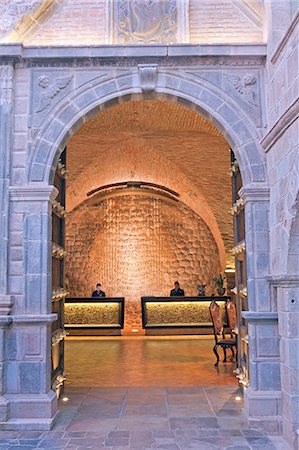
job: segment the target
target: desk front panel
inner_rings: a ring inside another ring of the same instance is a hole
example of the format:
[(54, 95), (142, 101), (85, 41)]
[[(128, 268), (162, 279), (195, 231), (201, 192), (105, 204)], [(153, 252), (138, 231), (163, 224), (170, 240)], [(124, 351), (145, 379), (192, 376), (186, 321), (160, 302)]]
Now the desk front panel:
[(64, 312), (65, 318), (65, 328), (80, 329), (80, 328), (91, 329), (122, 329), (124, 324), (124, 298), (100, 298), (102, 299), (94, 298), (74, 298), (70, 299), (66, 299)]
[[(212, 324), (210, 316), (209, 307), (212, 300), (216, 300), (225, 312), (225, 306), (226, 302), (229, 297), (146, 297), (142, 297), (142, 310), (143, 328), (181, 328), (194, 328), (212, 327)], [(224, 314), (224, 321), (226, 324), (226, 318)]]

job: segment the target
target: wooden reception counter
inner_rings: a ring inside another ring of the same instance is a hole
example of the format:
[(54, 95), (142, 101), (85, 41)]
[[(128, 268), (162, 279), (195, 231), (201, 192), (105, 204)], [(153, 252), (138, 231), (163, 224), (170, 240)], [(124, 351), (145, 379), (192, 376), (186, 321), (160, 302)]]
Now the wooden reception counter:
[(120, 335), (124, 324), (124, 298), (65, 298), (64, 315), (65, 329), (67, 329), (70, 335)]
[(212, 334), (213, 330), (209, 310), (209, 306), (212, 300), (216, 300), (219, 305), (223, 307), (230, 297), (225, 296), (217, 297), (141, 297), (142, 315), (142, 323), (147, 335), (184, 334)]

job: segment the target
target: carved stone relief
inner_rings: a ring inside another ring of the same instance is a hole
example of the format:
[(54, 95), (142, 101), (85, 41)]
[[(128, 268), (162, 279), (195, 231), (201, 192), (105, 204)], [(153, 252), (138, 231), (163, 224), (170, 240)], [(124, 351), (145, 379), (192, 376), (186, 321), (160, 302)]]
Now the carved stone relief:
[(248, 73), (242, 77), (235, 75), (225, 74), (225, 78), (229, 84), (233, 87), (238, 94), (241, 99), (250, 105), (256, 107), (258, 106), (257, 91), (256, 87), (257, 83), (257, 76), (253, 73)]
[(177, 42), (177, 15), (178, 13), (177, 0), (116, 0), (114, 3), (113, 20), (114, 28), (114, 34), (113, 39), (114, 43), (129, 44), (167, 43), (168, 44)]
[(44, 73), (39, 71), (34, 73), (33, 78), (32, 90), (33, 94), (32, 99), (33, 126), (39, 126), (40, 124), (54, 106), (71, 91), (73, 84), (73, 75), (59, 71)]
[(13, 29), (18, 22), (26, 15), (32, 10), (42, 4), (42, 0), (37, 1), (35, 0), (16, 0), (12, 2), (11, 0), (0, 0), (0, 34), (5, 33)]

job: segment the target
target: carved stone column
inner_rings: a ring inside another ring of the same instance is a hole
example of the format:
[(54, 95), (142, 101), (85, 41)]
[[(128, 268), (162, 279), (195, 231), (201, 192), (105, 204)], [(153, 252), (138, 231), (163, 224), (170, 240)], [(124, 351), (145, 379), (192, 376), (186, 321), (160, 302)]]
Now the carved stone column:
[(268, 282), (269, 270), (269, 190), (267, 186), (255, 184), (241, 188), (240, 195), (245, 201), (246, 254), (247, 266), (248, 311), (242, 313), (243, 318), (248, 321), (249, 355), (249, 385), (244, 392), (244, 414), (250, 425), (263, 428), (272, 433), (281, 433), (281, 394), (279, 345), (277, 305), (272, 302)]

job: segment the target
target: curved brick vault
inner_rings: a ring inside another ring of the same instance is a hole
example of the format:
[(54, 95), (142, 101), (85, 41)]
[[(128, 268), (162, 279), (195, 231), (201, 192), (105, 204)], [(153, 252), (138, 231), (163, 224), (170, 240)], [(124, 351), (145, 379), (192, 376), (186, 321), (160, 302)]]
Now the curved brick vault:
[[(232, 216), (228, 213), (231, 206), (231, 181), (228, 173), (230, 156), (228, 144), (219, 131), (206, 119), (195, 112), (177, 104), (157, 100), (127, 102), (103, 111), (83, 125), (68, 143), (68, 170), (67, 209), (71, 211), (84, 201), (88, 192), (100, 186), (127, 180), (142, 180), (164, 185), (179, 193), (181, 201), (198, 214), (207, 224), (213, 235), (218, 247), (222, 268), (233, 263), (230, 251), (233, 246), (233, 235)], [(227, 253), (225, 258), (225, 248)]]

